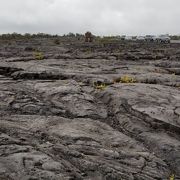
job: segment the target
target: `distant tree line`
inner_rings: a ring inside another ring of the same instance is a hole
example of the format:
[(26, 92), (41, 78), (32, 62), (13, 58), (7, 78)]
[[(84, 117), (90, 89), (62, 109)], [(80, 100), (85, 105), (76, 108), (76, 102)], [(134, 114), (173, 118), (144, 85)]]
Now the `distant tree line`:
[(180, 40), (180, 35), (174, 35), (170, 36), (171, 39), (174, 40)]
[[(85, 37), (85, 35), (84, 34), (76, 33), (69, 32), (68, 34), (61, 35), (61, 36), (56, 34), (56, 35), (49, 34), (43, 33), (32, 34), (28, 33), (22, 34), (14, 32), (15, 33), (0, 34), (0, 39), (3, 40), (20, 39), (24, 39), (41, 38), (59, 38), (63, 37), (72, 38), (76, 38), (81, 39)], [(104, 42), (111, 41), (115, 41), (121, 39), (123, 39), (124, 36), (102, 36), (104, 37), (95, 36), (93, 35), (95, 39), (95, 40), (100, 41), (106, 41)], [(180, 35), (171, 35), (170, 38), (174, 40), (180, 40)]]
[(58, 35), (54, 35), (43, 33), (32, 34), (28, 33), (22, 34), (14, 32), (15, 33), (0, 34), (0, 39), (4, 40), (17, 39), (24, 39), (39, 38), (50, 38), (65, 37), (75, 37), (80, 38), (85, 36), (82, 34), (76, 33), (76, 34), (69, 32), (71, 33), (65, 34), (62, 36)]

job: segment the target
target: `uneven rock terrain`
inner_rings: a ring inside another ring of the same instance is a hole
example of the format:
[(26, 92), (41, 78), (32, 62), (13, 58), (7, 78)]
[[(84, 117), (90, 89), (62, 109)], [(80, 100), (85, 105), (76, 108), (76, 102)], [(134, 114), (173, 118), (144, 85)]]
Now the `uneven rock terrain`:
[[(105, 43), (94, 43), (68, 42), (56, 45), (52, 41), (35, 39), (30, 41), (0, 42), (0, 151), (0, 180), (85, 180), (166, 180), (173, 176), (180, 180), (180, 44), (160, 44), (131, 42)], [(39, 60), (33, 52), (38, 50), (43, 58)]]

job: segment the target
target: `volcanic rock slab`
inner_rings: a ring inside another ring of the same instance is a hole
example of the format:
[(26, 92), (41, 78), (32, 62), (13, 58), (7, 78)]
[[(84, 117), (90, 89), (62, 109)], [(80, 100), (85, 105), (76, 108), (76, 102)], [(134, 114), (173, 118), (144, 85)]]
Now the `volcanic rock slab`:
[(44, 60), (37, 60), (30, 51), (37, 48), (36, 41), (34, 38), (34, 47), (26, 49), (27, 45), (24, 41), (18, 45), (5, 45), (0, 48), (0, 172), (0, 179), (5, 180), (71, 180), (75, 179), (90, 180), (167, 180), (171, 175), (175, 175), (175, 179), (180, 179), (180, 96), (179, 55), (178, 51), (180, 44), (165, 44), (129, 43), (119, 42), (119, 44), (77, 43), (52, 45), (51, 40), (42, 40), (38, 48), (44, 55)]

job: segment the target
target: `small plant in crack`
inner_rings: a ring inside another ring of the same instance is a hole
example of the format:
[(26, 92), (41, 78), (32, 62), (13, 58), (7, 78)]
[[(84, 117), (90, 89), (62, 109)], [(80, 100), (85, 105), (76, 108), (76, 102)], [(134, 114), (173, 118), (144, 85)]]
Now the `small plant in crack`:
[(43, 60), (44, 58), (44, 56), (42, 52), (37, 51), (33, 53), (34, 58), (37, 60)]
[(175, 180), (175, 175), (173, 174), (170, 175), (170, 180)]
[(114, 80), (114, 83), (136, 83), (137, 81), (135, 78), (127, 75), (123, 76)]
[(100, 81), (97, 81), (93, 83), (93, 87), (96, 89), (101, 90), (106, 90), (104, 89), (108, 86), (106, 84)]

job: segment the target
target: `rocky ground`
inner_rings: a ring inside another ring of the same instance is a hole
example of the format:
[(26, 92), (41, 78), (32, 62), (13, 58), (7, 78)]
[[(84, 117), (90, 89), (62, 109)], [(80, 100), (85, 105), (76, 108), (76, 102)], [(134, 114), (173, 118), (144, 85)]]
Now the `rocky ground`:
[[(56, 45), (51, 40), (30, 40), (32, 41), (0, 42), (0, 162), (0, 180), (104, 180), (167, 180), (174, 175), (176, 179), (180, 179), (180, 44), (128, 43), (124, 42), (116, 43), (96, 43), (68, 42)], [(40, 61), (33, 52), (38, 50), (43, 57)]]

